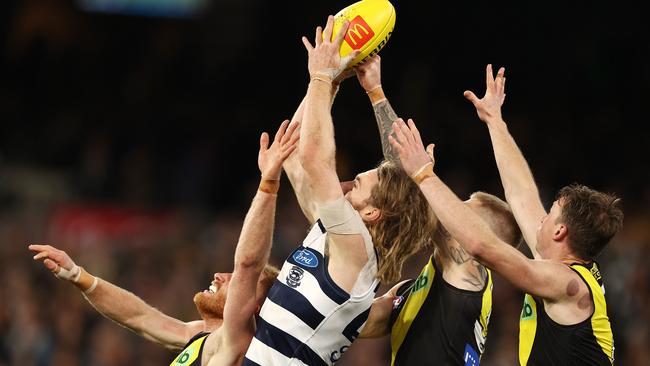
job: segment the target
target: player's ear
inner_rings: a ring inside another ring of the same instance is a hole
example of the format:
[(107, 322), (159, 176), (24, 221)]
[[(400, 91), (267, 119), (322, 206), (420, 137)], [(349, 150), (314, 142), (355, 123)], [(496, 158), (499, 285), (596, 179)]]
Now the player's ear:
[(555, 226), (553, 234), (553, 239), (556, 241), (561, 241), (568, 236), (568, 229), (566, 225), (562, 223), (560, 223), (556, 225)]
[(363, 221), (370, 223), (371, 223), (375, 222), (381, 218), (381, 211), (379, 208), (375, 207), (372, 205), (367, 205), (362, 211), (362, 217)]

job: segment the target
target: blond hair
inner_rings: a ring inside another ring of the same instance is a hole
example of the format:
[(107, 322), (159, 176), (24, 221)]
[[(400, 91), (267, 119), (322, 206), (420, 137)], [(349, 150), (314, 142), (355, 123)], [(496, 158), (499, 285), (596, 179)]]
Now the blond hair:
[(399, 280), (404, 262), (412, 255), (431, 244), (433, 234), (436, 230), (437, 219), (419, 188), (403, 170), (400, 166), (392, 162), (384, 160), (377, 166), (378, 184), (372, 189), (369, 203), (378, 208), (381, 213), (379, 219), (369, 225), (369, 230), (372, 236), (374, 244), (379, 256), (378, 276), (382, 281), (390, 283)]

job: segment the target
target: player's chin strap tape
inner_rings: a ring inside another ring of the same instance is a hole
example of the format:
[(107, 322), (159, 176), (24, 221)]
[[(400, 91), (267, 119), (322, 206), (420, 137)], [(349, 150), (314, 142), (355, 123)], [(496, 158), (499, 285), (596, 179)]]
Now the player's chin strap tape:
[(72, 282), (86, 295), (91, 293), (96, 287), (98, 283), (98, 278), (89, 274), (84, 268), (79, 266), (75, 264), (74, 267), (69, 270), (59, 266), (59, 272), (54, 273), (57, 278), (64, 279)]

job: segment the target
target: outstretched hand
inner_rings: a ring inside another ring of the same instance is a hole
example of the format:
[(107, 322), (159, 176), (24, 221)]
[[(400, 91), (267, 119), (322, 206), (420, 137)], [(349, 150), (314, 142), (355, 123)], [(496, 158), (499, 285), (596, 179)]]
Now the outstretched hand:
[(481, 100), (471, 91), (465, 91), (463, 95), (475, 106), (478, 116), (483, 122), (488, 123), (502, 119), (501, 108), (505, 99), (505, 68), (501, 67), (498, 71), (495, 79), (493, 76), (492, 65), (488, 64), (486, 68), (486, 91), (484, 96)]
[(435, 163), (433, 152), (434, 145), (430, 143), (425, 151), (419, 132), (412, 119), (408, 119), (408, 125), (400, 118), (392, 124), (393, 126), (395, 137), (389, 135), (389, 141), (399, 156), (404, 171), (411, 177), (425, 165), (431, 163)]
[(49, 245), (39, 245), (33, 244), (28, 246), (28, 249), (37, 254), (32, 258), (35, 260), (42, 260), (45, 267), (53, 273), (57, 277), (69, 280), (73, 280), (73, 277), (77, 275), (79, 268), (65, 251), (60, 250)]
[(352, 52), (345, 57), (341, 59), (339, 51), (349, 25), (349, 21), (345, 20), (343, 25), (332, 41), (332, 35), (334, 24), (334, 18), (331, 14), (328, 18), (325, 28), (317, 27), (314, 41), (315, 45), (313, 46), (306, 37), (302, 37), (302, 41), (308, 52), (308, 69), (311, 77), (318, 75), (323, 75), (328, 77), (332, 80), (336, 80), (340, 81), (340, 76), (348, 67), (354, 58), (358, 56), (360, 52), (358, 49)]
[(286, 159), (296, 149), (299, 138), (299, 122), (289, 124), (289, 119), (282, 122), (276, 133), (272, 143), (269, 147), (269, 133), (263, 132), (260, 138), (260, 149), (258, 155), (258, 165), (263, 178), (270, 180), (279, 180), (280, 178), (283, 163)]

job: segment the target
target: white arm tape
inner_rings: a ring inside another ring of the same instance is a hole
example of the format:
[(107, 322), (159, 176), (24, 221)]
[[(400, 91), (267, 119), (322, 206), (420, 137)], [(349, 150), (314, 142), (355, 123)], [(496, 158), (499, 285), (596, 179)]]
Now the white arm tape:
[(358, 213), (346, 199), (342, 196), (339, 198), (331, 202), (320, 204), (322, 203), (317, 204), (317, 211), (322, 223), (327, 231), (334, 234), (360, 234), (366, 230), (366, 227)]
[(60, 270), (56, 273), (53, 274), (58, 278), (63, 279), (77, 283), (79, 279), (81, 274), (81, 271), (79, 266), (75, 264), (74, 267), (69, 270), (66, 269), (60, 266), (58, 267), (59, 269)]

